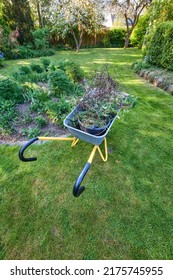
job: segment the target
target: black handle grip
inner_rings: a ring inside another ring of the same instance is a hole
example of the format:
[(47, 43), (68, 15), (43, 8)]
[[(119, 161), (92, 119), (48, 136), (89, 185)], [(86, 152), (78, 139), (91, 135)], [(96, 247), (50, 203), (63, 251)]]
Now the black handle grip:
[(83, 180), (91, 165), (89, 162), (87, 162), (84, 168), (76, 181), (73, 189), (73, 194), (75, 197), (79, 197), (81, 194), (85, 189), (85, 187), (83, 186), (80, 187), (80, 183), (81, 184)]
[(24, 152), (28, 146), (29, 146), (33, 143), (38, 140), (38, 137), (36, 137), (30, 140), (25, 144), (22, 146), (19, 152), (19, 156), (20, 160), (25, 162), (34, 161), (38, 159), (35, 157), (29, 158), (25, 158), (23, 154), (24, 154)]

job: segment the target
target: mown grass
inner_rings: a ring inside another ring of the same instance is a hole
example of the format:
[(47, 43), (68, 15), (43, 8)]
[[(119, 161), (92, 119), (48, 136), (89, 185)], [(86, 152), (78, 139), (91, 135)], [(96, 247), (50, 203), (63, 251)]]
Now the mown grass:
[[(0, 165), (1, 217), (1, 259), (173, 259), (173, 190), (172, 186), (173, 178), (173, 127), (172, 123), (173, 115), (173, 98), (161, 90), (157, 89), (137, 77), (131, 70), (131, 64), (142, 56), (140, 51), (135, 49), (91, 49), (81, 51), (78, 55), (73, 52), (57, 52), (55, 56), (49, 59), (55, 60), (69, 58), (79, 62), (88, 75), (105, 63), (109, 64), (111, 75), (121, 83), (121, 89), (138, 97), (137, 104), (130, 112), (121, 113), (121, 118), (115, 122), (107, 137), (109, 152), (108, 162), (103, 163), (97, 154), (87, 175), (84, 180), (85, 191), (78, 199), (72, 196), (73, 185), (84, 166), (93, 146), (81, 141), (72, 150), (68, 142), (48, 142), (42, 145), (34, 145), (29, 148), (27, 154), (38, 156), (37, 162), (27, 163), (20, 162), (18, 158), (19, 146), (0, 145), (1, 161)], [(2, 73), (7, 74), (21, 63), (21, 61), (10, 61)], [(32, 61), (25, 59), (25, 63)]]

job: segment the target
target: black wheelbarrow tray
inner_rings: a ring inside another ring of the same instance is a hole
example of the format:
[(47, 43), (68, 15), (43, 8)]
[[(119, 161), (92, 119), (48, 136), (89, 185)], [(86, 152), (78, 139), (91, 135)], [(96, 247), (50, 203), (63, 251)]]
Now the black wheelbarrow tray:
[[(72, 141), (71, 147), (75, 146), (79, 140), (82, 140), (89, 143), (94, 145), (94, 146), (86, 164), (76, 181), (73, 188), (73, 195), (76, 197), (80, 196), (80, 194), (85, 190), (85, 186), (81, 186), (81, 184), (91, 165), (95, 155), (97, 149), (99, 153), (101, 158), (104, 162), (106, 162), (108, 158), (108, 153), (106, 137), (110, 129), (114, 122), (118, 117), (118, 114), (110, 121), (109, 126), (105, 129), (101, 135), (93, 135), (74, 127), (73, 126), (72, 120), (77, 112), (81, 110), (80, 109), (79, 105), (65, 118), (64, 123), (65, 127), (69, 130), (70, 134), (74, 137), (64, 137), (66, 138), (58, 137), (41, 137), (43, 136), (36, 137), (30, 140), (20, 148), (19, 155), (20, 160), (25, 161), (23, 162), (28, 162), (37, 160), (37, 158), (35, 157), (28, 158), (24, 157), (24, 152), (28, 146), (29, 146), (36, 141), (39, 140), (43, 141), (48, 140), (68, 141)], [(103, 141), (104, 141), (104, 156), (103, 154), (99, 146), (100, 146)]]

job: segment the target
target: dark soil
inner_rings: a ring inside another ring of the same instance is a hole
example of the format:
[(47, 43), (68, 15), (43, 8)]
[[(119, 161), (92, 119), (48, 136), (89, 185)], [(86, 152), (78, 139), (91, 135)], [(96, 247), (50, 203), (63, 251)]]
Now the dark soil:
[[(39, 116), (37, 112), (32, 112), (32, 114), (29, 110), (30, 102), (25, 102), (27, 103), (17, 105), (16, 108), (17, 115), (17, 119), (15, 119), (12, 125), (13, 125), (13, 131), (10, 135), (6, 134), (7, 135), (1, 135), (0, 133), (0, 144), (5, 143), (12, 144), (18, 142), (18, 143), (22, 142), (27, 141), (29, 137), (25, 135), (24, 135), (23, 131), (29, 131), (29, 129), (33, 129), (37, 127), (37, 125), (35, 122), (35, 118)], [(50, 122), (46, 114), (41, 114), (41, 116), (45, 118), (47, 120), (47, 124), (42, 128), (39, 128), (40, 132), (38, 136), (40, 135), (43, 136), (49, 136), (49, 137), (53, 136), (58, 137), (63, 136), (68, 134), (68, 130), (64, 128)], [(30, 118), (31, 120), (28, 124), (25, 119), (27, 114)]]

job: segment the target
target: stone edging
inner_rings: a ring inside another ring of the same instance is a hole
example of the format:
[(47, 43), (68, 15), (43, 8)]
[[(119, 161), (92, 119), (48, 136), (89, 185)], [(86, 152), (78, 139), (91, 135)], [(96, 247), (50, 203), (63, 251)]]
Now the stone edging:
[(158, 71), (151, 70), (147, 69), (143, 69), (138, 72), (138, 75), (151, 83), (155, 86), (160, 88), (164, 90), (170, 94), (173, 95), (173, 81), (170, 83), (167, 82), (165, 77), (162, 72), (158, 73)]

